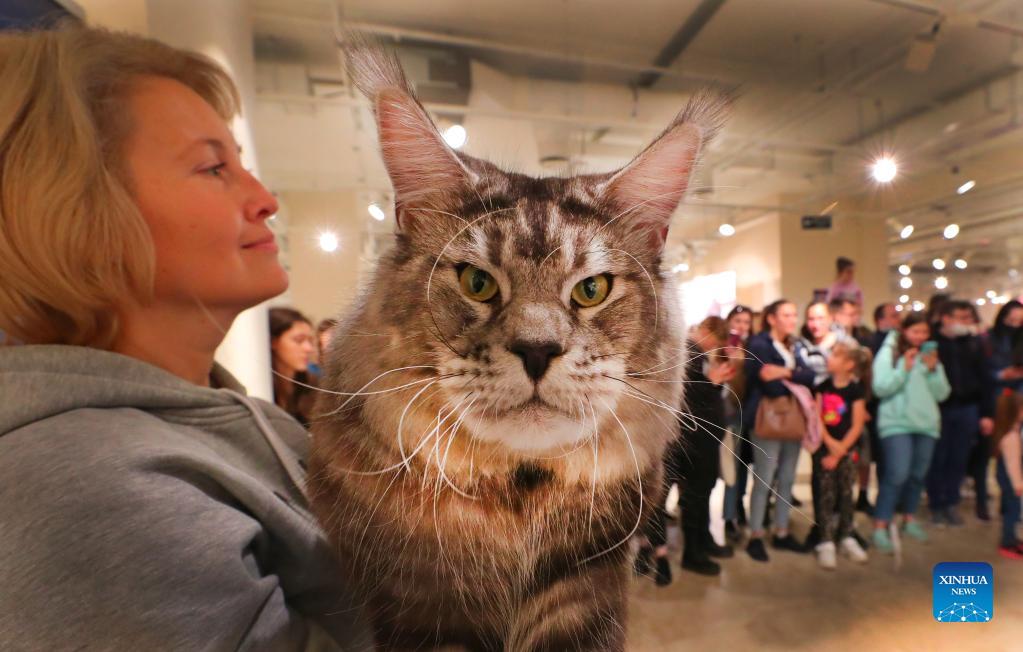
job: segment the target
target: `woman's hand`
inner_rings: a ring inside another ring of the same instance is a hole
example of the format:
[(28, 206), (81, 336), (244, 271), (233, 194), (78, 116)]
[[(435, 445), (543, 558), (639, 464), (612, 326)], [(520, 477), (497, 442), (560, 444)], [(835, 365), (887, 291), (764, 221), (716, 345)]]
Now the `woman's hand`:
[(734, 378), (736, 371), (735, 367), (731, 363), (725, 362), (718, 364), (714, 364), (708, 369), (707, 376), (711, 382), (719, 385), (728, 382)]
[(787, 368), (779, 365), (769, 364), (762, 365), (760, 372), (760, 378), (765, 382), (769, 382), (781, 379), (790, 379), (793, 373)]
[(1013, 487), (1015, 495), (1018, 497), (1023, 497), (1023, 484), (1020, 484)]
[(905, 367), (906, 371), (911, 371), (915, 363), (917, 354), (919, 353), (919, 349), (914, 347), (909, 349), (904, 353), (904, 357)]
[(921, 356), (923, 362), (929, 371), (933, 372), (936, 368), (939, 360), (937, 349), (928, 353)]
[(830, 454), (840, 459), (840, 458), (844, 456), (847, 451), (840, 441), (829, 438), (824, 440), (827, 448)]
[(1023, 366), (1012, 366), (1004, 369), (998, 374), (998, 379), (1005, 381), (1010, 381), (1023, 379)]
[(827, 456), (823, 458), (821, 464), (824, 469), (830, 471), (836, 469), (841, 459), (841, 456), (837, 456), (833, 454)]

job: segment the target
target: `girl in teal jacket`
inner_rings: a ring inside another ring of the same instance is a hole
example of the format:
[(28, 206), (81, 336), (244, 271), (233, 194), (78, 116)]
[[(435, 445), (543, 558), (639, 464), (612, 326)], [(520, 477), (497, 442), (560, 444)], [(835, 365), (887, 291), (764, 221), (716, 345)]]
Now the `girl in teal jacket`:
[(878, 427), (882, 450), (883, 468), (875, 514), (874, 543), (881, 552), (892, 552), (892, 546), (887, 527), (897, 510), (903, 517), (904, 532), (911, 538), (926, 542), (927, 534), (914, 519), (936, 442), (940, 434), (940, 413), (938, 404), (950, 395), (950, 387), (936, 349), (922, 352), (921, 348), (931, 335), (925, 316), (921, 313), (912, 313), (905, 318), (899, 330), (890, 333), (876, 356), (873, 366), (873, 391), (880, 400)]

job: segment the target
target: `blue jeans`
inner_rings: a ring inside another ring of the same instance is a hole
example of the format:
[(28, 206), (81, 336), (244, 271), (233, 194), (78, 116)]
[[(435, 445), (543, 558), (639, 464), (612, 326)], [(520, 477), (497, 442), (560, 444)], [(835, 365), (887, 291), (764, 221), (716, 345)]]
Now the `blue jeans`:
[(885, 462), (874, 515), (876, 520), (886, 522), (891, 521), (897, 509), (900, 514), (914, 515), (917, 510), (937, 439), (931, 436), (922, 434), (899, 434), (880, 438)]
[(934, 512), (957, 506), (960, 501), (960, 486), (965, 476), (971, 451), (978, 437), (980, 412), (978, 404), (948, 405), (941, 407), (941, 435), (936, 444), (927, 479), (927, 488), (930, 510)]
[(998, 456), (996, 476), (1000, 489), (1001, 496), (1002, 528), (1001, 545), (1008, 547), (1016, 546), (1019, 542), (1015, 534), (1016, 524), (1020, 521), (1021, 509), (1021, 498), (1016, 496), (1002, 458)]
[[(739, 440), (736, 452), (738, 459), (733, 459), (735, 466), (735, 485), (726, 485), (723, 498), (723, 519), (727, 522), (737, 522), (743, 498), (746, 492), (748, 475), (748, 465), (752, 460), (752, 447), (748, 441)], [(732, 424), (733, 432), (737, 433), (742, 432), (741, 424)], [(744, 438), (749, 438), (749, 434), (743, 433)]]
[(801, 441), (785, 441), (761, 439), (754, 434), (751, 438), (756, 445), (753, 450), (754, 465), (753, 470), (759, 478), (754, 478), (751, 502), (750, 528), (755, 534), (762, 531), (772, 482), (777, 472), (776, 485), (779, 496), (775, 506), (774, 525), (776, 530), (785, 530), (788, 526), (792, 487), (795, 476), (795, 471), (801, 447)]

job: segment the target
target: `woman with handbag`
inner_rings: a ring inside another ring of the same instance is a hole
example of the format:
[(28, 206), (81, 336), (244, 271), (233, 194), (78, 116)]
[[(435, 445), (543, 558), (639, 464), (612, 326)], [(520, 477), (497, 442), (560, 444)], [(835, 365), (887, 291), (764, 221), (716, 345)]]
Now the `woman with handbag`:
[(749, 340), (745, 372), (747, 383), (747, 398), (744, 410), (746, 420), (756, 420), (746, 424), (754, 445), (754, 471), (756, 475), (751, 501), (751, 537), (746, 551), (754, 560), (766, 562), (768, 557), (763, 541), (765, 515), (772, 482), (777, 478), (778, 502), (775, 517), (772, 543), (775, 548), (797, 552), (807, 551), (787, 530), (792, 486), (803, 437), (806, 431), (806, 422), (801, 408), (784, 381), (812, 388), (815, 372), (807, 366), (802, 344), (797, 338), (798, 316), (796, 305), (782, 298), (764, 308), (762, 331)]

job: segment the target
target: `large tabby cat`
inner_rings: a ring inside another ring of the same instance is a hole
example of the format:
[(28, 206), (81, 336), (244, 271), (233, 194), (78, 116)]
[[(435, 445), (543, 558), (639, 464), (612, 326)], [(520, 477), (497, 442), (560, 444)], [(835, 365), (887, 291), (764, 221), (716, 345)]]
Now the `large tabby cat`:
[(393, 247), (383, 258), (354, 311), (337, 330), (329, 352), (317, 422), (309, 481), (314, 508), (371, 610), (380, 646), (387, 649), (425, 649), (448, 646), (479, 650), (623, 650), (627, 579), (627, 541), (660, 491), (660, 462), (664, 446), (678, 431), (674, 413), (682, 396), (683, 342), (675, 287), (659, 268), (670, 217), (682, 197), (700, 151), (719, 126), (724, 103), (710, 96), (699, 96), (630, 164), (613, 174), (540, 179), (509, 173), (447, 147), (408, 83), (394, 57), (357, 42), (348, 48), (349, 73), (374, 107), (384, 161), (395, 190), (397, 230)]

